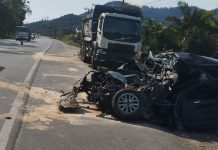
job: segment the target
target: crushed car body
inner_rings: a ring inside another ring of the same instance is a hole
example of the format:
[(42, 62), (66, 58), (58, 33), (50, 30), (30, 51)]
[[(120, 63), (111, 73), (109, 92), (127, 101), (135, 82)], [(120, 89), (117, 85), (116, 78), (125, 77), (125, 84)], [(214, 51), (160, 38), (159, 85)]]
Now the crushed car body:
[(186, 53), (175, 53), (173, 52), (163, 53), (153, 56), (152, 52), (148, 52), (146, 59), (135, 58), (133, 67), (127, 64), (122, 66), (116, 70), (107, 70), (91, 71), (78, 83), (74, 85), (72, 92), (62, 95), (67, 97), (63, 100), (68, 101), (72, 100), (69, 95), (75, 99), (78, 93), (83, 92), (87, 93), (87, 99), (88, 101), (96, 104), (99, 109), (104, 113), (110, 113), (116, 118), (123, 120), (129, 120), (138, 118), (142, 116), (146, 119), (151, 120), (160, 120), (180, 127), (200, 129), (205, 128), (218, 128), (218, 60), (212, 58)]

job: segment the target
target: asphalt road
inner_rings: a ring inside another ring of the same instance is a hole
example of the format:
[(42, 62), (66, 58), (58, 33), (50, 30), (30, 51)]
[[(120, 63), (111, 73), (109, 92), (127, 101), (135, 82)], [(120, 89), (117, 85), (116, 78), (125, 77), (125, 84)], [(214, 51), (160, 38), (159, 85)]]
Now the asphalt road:
[[(22, 46), (17, 42), (13, 40), (0, 40), (0, 126), (1, 130), (0, 135), (0, 149), (33, 150), (104, 150), (176, 150), (181, 150), (190, 149), (190, 145), (184, 139), (200, 140), (187, 133), (170, 132), (167, 128), (141, 120), (134, 122), (121, 122), (110, 117), (106, 118), (99, 118), (95, 116), (101, 112), (92, 109), (82, 108), (77, 114), (65, 114), (59, 111), (57, 106), (57, 102), (60, 95), (60, 90), (70, 91), (74, 82), (82, 77), (89, 69), (88, 65), (81, 62), (78, 56), (79, 49), (77, 47), (69, 46), (57, 40), (42, 37), (31, 42), (26, 43)], [(83, 94), (80, 99), (84, 99)]]

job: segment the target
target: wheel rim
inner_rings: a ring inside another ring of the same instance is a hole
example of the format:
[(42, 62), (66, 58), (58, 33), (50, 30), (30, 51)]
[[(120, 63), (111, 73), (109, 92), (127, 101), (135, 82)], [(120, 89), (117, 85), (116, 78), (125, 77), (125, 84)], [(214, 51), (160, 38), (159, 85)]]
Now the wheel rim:
[(129, 113), (133, 113), (136, 112), (139, 107), (139, 100), (137, 96), (131, 93), (125, 93), (121, 95), (120, 95), (118, 99), (118, 107), (121, 112)]

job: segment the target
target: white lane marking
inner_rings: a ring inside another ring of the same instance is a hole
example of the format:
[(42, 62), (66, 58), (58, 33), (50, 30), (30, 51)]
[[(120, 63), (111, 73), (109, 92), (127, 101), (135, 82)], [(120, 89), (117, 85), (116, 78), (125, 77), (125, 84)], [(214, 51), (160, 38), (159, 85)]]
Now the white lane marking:
[(23, 100), (24, 96), (25, 98), (25, 93), (23, 92), (19, 92), (15, 99), (15, 100), (9, 113), (11, 117), (12, 116), (14, 117), (10, 120), (6, 120), (3, 125), (2, 129), (0, 133), (0, 150), (5, 150), (9, 139), (10, 133), (11, 135), (12, 128), (17, 117), (18, 112), (20, 108), (23, 104), (24, 103)]
[(34, 75), (38, 69), (39, 65), (40, 65), (41, 59), (37, 60), (36, 60), (28, 74), (24, 81), (24, 84), (28, 86), (32, 85), (31, 84), (30, 82), (33, 80), (34, 76)]
[[(12, 130), (16, 119), (22, 119), (22, 117), (18, 118), (18, 113), (22, 106), (24, 106), (25, 102), (26, 101), (28, 97), (28, 93), (26, 93), (22, 91), (23, 92), (19, 92), (16, 97), (12, 106), (9, 114), (12, 116), (13, 116), (13, 118), (9, 120), (6, 120), (4, 123), (0, 133), (0, 150), (5, 150), (6, 148), (11, 134), (14, 134), (11, 132)], [(32, 82), (34, 79), (35, 74), (37, 71), (39, 66), (42, 59), (43, 58), (39, 58), (39, 59), (35, 61), (24, 81), (24, 85), (25, 83), (28, 87), (30, 89)], [(44, 55), (49, 49), (52, 45), (53, 41), (51, 39), (51, 43), (43, 52)], [(12, 139), (15, 140), (17, 139)]]
[(59, 74), (43, 74), (43, 78), (50, 77), (60, 77), (73, 78), (79, 78), (80, 76), (67, 75)]
[(68, 68), (69, 71), (74, 72), (78, 72), (79, 70), (75, 68)]

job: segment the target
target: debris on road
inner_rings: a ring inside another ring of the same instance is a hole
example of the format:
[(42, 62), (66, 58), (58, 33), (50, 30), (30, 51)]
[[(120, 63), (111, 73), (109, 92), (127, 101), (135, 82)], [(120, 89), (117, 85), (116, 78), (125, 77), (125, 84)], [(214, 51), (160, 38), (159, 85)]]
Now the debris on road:
[[(26, 112), (26, 114), (23, 119), (23, 122), (25, 122), (26, 128), (33, 130), (39, 129), (38, 130), (46, 131), (52, 128), (50, 124), (54, 121), (62, 121), (73, 125), (94, 124), (92, 123), (98, 122), (98, 118), (95, 116), (100, 114), (100, 112), (95, 109), (91, 106), (89, 107), (94, 109), (89, 109), (85, 108), (89, 105), (85, 104), (80, 104), (82, 109), (80, 109), (73, 113), (64, 113), (59, 110), (58, 106), (59, 98), (61, 94), (60, 92), (53, 91), (45, 89), (38, 87), (32, 87), (29, 93), (29, 103), (34, 103), (34, 105), (27, 105)], [(87, 118), (92, 118), (92, 122), (90, 119), (83, 119), (84, 117)], [(6, 114), (3, 118), (4, 118), (9, 114)], [(81, 122), (81, 119), (85, 121)], [(36, 102), (39, 101), (41, 102)], [(1, 119), (1, 115), (0, 118)]]
[(64, 112), (68, 112), (75, 111), (80, 108), (79, 103), (77, 102), (75, 94), (74, 94), (70, 92), (69, 93), (65, 93), (59, 97), (61, 97), (61, 100), (59, 102), (59, 109)]

